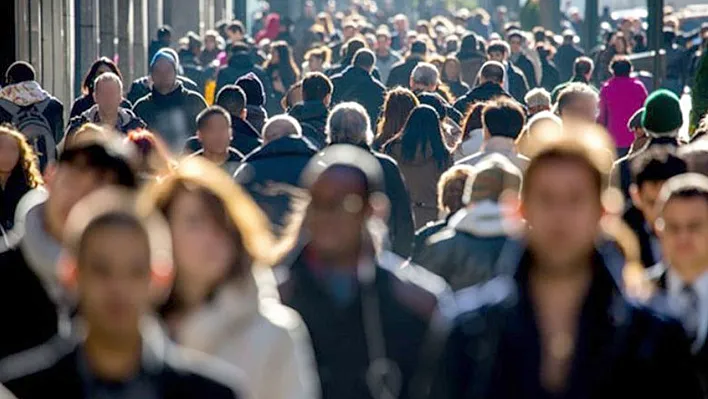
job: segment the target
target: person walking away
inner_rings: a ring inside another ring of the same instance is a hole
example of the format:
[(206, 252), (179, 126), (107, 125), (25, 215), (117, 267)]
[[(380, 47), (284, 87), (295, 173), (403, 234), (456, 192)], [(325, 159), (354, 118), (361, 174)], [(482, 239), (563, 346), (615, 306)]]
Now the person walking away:
[(571, 30), (568, 29), (563, 32), (563, 43), (559, 46), (553, 59), (558, 69), (559, 77), (562, 82), (566, 82), (575, 76), (574, 66), (577, 59), (584, 56), (584, 51), (575, 44), (576, 34)]
[(638, 79), (630, 77), (633, 67), (631, 61), (623, 57), (614, 59), (610, 66), (613, 77), (604, 83), (600, 91), (600, 97), (598, 123), (606, 127), (616, 143), (618, 156), (622, 157), (627, 154), (634, 140), (634, 135), (627, 127), (629, 120), (636, 111), (642, 108), (647, 96), (647, 92), (644, 86)]
[(44, 170), (48, 163), (56, 160), (56, 146), (62, 139), (64, 128), (64, 108), (62, 103), (41, 87), (36, 78), (35, 69), (28, 63), (19, 60), (8, 67), (5, 76), (6, 85), (0, 91), (0, 123), (6, 123), (11, 124), (23, 134), (40, 158), (40, 170)]
[(169, 247), (169, 231), (164, 224), (139, 217), (131, 207), (135, 201), (129, 194), (114, 188), (94, 193), (79, 204), (69, 217), (64, 245), (67, 249), (67, 272), (75, 275), (67, 278), (67, 283), (76, 285), (77, 303), (83, 329), (70, 338), (57, 338), (5, 361), (0, 370), (0, 380), (16, 396), (29, 399), (52, 396), (59, 392), (67, 397), (80, 398), (110, 397), (199, 398), (205, 395), (211, 398), (232, 399), (249, 397), (241, 371), (207, 357), (177, 347), (167, 338), (154, 321), (146, 320), (158, 289), (168, 290), (171, 268), (163, 266), (169, 257), (164, 254)]
[(152, 60), (155, 55), (160, 50), (164, 48), (170, 48), (172, 43), (172, 38), (173, 32), (171, 26), (165, 25), (158, 29), (157, 33), (156, 40), (152, 40), (149, 46), (148, 56), (148, 60)]
[(206, 66), (201, 63), (200, 55), (202, 50), (203, 42), (196, 33), (189, 31), (186, 36), (187, 42), (186, 48), (181, 49), (178, 54), (183, 71), (185, 76), (194, 82), (198, 88), (197, 92), (204, 97), (207, 74), (206, 76)]
[(273, 91), (271, 96), (266, 103), (266, 107), (271, 115), (276, 115), (283, 112), (281, 105), (282, 99), (290, 87), (300, 80), (300, 72), (294, 60), (291, 48), (285, 41), (276, 41), (271, 46), (271, 57), (265, 67), (265, 71), (273, 86)]
[(529, 119), (535, 115), (542, 112), (551, 112), (551, 96), (548, 91), (541, 87), (537, 87), (537, 88), (530, 90), (525, 97), (525, 101), (527, 105)]
[(477, 77), (482, 66), (487, 60), (486, 54), (480, 51), (479, 50), (477, 36), (473, 33), (468, 33), (467, 35), (463, 36), (460, 47), (460, 51), (455, 56), (460, 63), (461, 67), (461, 77), (463, 82), (471, 88), (475, 88), (477, 85)]
[(255, 73), (249, 73), (239, 78), (236, 82), (236, 86), (240, 87), (244, 92), (246, 96), (246, 119), (256, 130), (259, 134), (263, 132), (264, 125), (268, 119), (268, 113), (265, 107), (267, 96), (263, 82), (259, 78)]
[[(118, 76), (122, 82), (123, 78), (121, 73), (117, 66), (113, 61), (106, 57), (101, 57), (92, 64), (83, 81), (81, 89), (83, 94), (73, 102), (70, 113), (70, 118), (74, 118), (80, 115), (95, 105), (94, 92), (94, 84), (97, 78), (104, 73), (111, 72)], [(127, 99), (122, 99), (120, 106), (128, 110), (132, 109), (132, 105)], [(121, 91), (121, 96), (123, 95)]]
[(218, 106), (212, 106), (201, 112), (197, 117), (197, 137), (201, 144), (202, 148), (194, 153), (192, 157), (196, 156), (203, 157), (214, 164), (218, 166), (232, 176), (239, 167), (244, 155), (237, 150), (230, 146), (232, 140), (231, 123), (231, 117), (227, 111)]
[(79, 128), (88, 123), (103, 125), (112, 128), (121, 133), (127, 134), (131, 131), (145, 128), (148, 126), (130, 110), (122, 107), (122, 98), (123, 86), (120, 77), (111, 72), (108, 72), (100, 75), (92, 85), (92, 90), (95, 104), (89, 109), (78, 116), (71, 119), (68, 126), (62, 142), (65, 143)]
[(262, 144), (262, 140), (259, 132), (247, 120), (248, 115), (246, 94), (241, 87), (234, 85), (227, 85), (217, 94), (216, 101), (216, 105), (220, 106), (228, 111), (231, 117), (231, 127), (232, 135), (231, 146), (239, 152), (245, 155), (250, 153)]
[(583, 83), (571, 83), (559, 93), (557, 102), (555, 108), (557, 114), (565, 123), (595, 123), (599, 114), (599, 97), (598, 92), (588, 85)]
[(504, 90), (509, 92), (519, 103), (523, 104), (524, 98), (529, 89), (529, 87), (522, 71), (509, 60), (510, 52), (510, 47), (506, 42), (500, 41), (492, 41), (487, 48), (487, 53), (489, 60), (499, 62), (504, 65), (505, 75), (503, 82), (503, 86)]
[(416, 229), (423, 227), (429, 222), (438, 219), (436, 200), (437, 196), (435, 185), (431, 182), (437, 182), (442, 174), (452, 165), (452, 157), (443, 140), (439, 117), (435, 109), (427, 105), (420, 105), (413, 110), (403, 130), (386, 144), (383, 152), (393, 157), (398, 163), (409, 190)]
[(592, 85), (591, 80), (594, 69), (594, 62), (588, 57), (581, 56), (574, 61), (573, 68), (573, 76), (567, 81), (560, 84), (553, 89), (551, 93), (551, 100), (553, 104), (555, 104), (560, 93), (564, 89), (570, 84), (574, 82), (584, 83), (596, 90), (594, 86)]
[(408, 89), (398, 87), (388, 91), (386, 97), (383, 110), (379, 119), (377, 126), (377, 132), (371, 147), (376, 151), (380, 151), (385, 143), (386, 143), (402, 130), (412, 110), (419, 105), (419, 99)]
[(406, 59), (401, 61), (393, 66), (386, 82), (386, 87), (390, 88), (394, 88), (398, 86), (403, 87), (409, 87), (410, 77), (414, 68), (416, 67), (419, 62), (425, 61), (428, 53), (428, 49), (426, 43), (418, 40), (414, 42), (411, 46), (410, 52)]
[(480, 70), (479, 79), (480, 84), (473, 89), (467, 94), (456, 101), (454, 106), (460, 113), (467, 114), (473, 104), (480, 102), (485, 102), (500, 97), (511, 99), (512, 97), (504, 88), (505, 76), (504, 67), (501, 63), (494, 61), (489, 61), (484, 64)]
[(461, 64), (457, 58), (449, 56), (445, 60), (442, 70), (442, 81), (450, 90), (456, 99), (463, 96), (469, 92), (470, 88), (466, 83), (462, 81), (462, 73)]
[(237, 43), (230, 46), (229, 53), (228, 63), (218, 71), (217, 76), (216, 92), (218, 93), (223, 87), (229, 84), (233, 84), (240, 78), (249, 74), (255, 74), (264, 87), (265, 92), (269, 97), (273, 91), (271, 82), (264, 70), (258, 64), (254, 63), (249, 46), (244, 43)]
[(299, 237), (306, 238), (289, 253), (282, 266), (290, 272), (279, 279), (279, 291), (283, 302), (300, 313), (311, 334), (322, 387), (322, 399), (347, 398), (371, 399), (381, 397), (410, 398), (427, 390), (426, 371), (438, 361), (434, 351), (427, 357), (422, 348), (434, 348), (443, 337), (435, 325), (445, 328), (449, 290), (439, 278), (413, 265), (388, 264), (377, 261), (376, 230), (372, 227), (383, 223), (380, 212), (386, 212), (386, 201), (382, 202), (384, 177), (378, 161), (365, 150), (348, 145), (332, 145), (311, 161), (303, 175), (311, 196)]
[(353, 65), (341, 74), (333, 77), (332, 82), (333, 86), (332, 103), (334, 105), (344, 102), (356, 102), (363, 105), (367, 111), (372, 125), (377, 121), (383, 105), (386, 88), (370, 74), (375, 64), (375, 55), (371, 50), (365, 49), (360, 49), (354, 57)]
[(688, 53), (685, 48), (681, 48), (676, 43), (676, 33), (670, 29), (664, 29), (663, 34), (664, 49), (666, 52), (666, 72), (665, 79), (662, 80), (662, 87), (671, 91), (679, 97), (683, 94), (684, 88), (686, 84), (688, 68), (690, 64)]
[(594, 398), (635, 396), (649, 398), (677, 397), (697, 399), (703, 396), (685, 336), (678, 323), (627, 300), (595, 246), (600, 230), (599, 223), (603, 215), (602, 195), (606, 182), (602, 171), (607, 169), (606, 153), (612, 151), (611, 139), (600, 132), (585, 128), (582, 134), (567, 136), (544, 146), (532, 159), (524, 175), (521, 202), (522, 216), (532, 228), (526, 230), (527, 247), (516, 256), (507, 257), (501, 266), (512, 275), (498, 277), (485, 284), (471, 287), (458, 293), (459, 313), (451, 330), (431, 398), (458, 399), (473, 397), (581, 397)]
[(459, 144), (456, 148), (454, 154), (453, 153), (455, 162), (475, 154), (480, 151), (484, 141), (484, 131), (482, 121), (482, 111), (487, 103), (475, 103), (466, 115), (463, 126), (463, 134)]
[(297, 104), (287, 113), (298, 121), (302, 128), (303, 136), (319, 149), (323, 149), (326, 144), (326, 127), (333, 90), (333, 85), (329, 78), (325, 75), (321, 73), (311, 73), (306, 75), (302, 82), (302, 92), (303, 102)]
[(173, 152), (177, 153), (183, 148), (188, 138), (196, 132), (196, 116), (207, 106), (205, 101), (200, 94), (186, 89), (181, 82), (177, 81), (177, 66), (175, 58), (167, 52), (161, 51), (156, 54), (151, 63), (151, 77), (153, 81), (153, 87), (151, 93), (139, 101), (134, 105), (133, 112), (145, 122), (150, 130), (160, 135), (165, 141)]

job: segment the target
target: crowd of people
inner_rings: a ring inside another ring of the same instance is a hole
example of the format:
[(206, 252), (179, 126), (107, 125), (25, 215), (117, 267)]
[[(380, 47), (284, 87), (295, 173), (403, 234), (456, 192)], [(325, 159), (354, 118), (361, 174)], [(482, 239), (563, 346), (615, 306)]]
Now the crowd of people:
[(685, 122), (680, 98), (707, 61), (708, 26), (687, 33), (669, 12), (665, 19), (666, 75), (659, 77), (635, 70), (628, 53), (645, 51), (645, 31), (640, 20), (604, 21), (603, 40), (583, 37), (581, 17), (569, 9), (560, 35), (536, 25), (537, 1), (529, 0), (518, 17), (499, 7), (492, 17), (483, 9), (444, 13), (411, 26), (408, 17), (359, 1), (346, 12), (320, 11), (309, 1), (297, 22), (266, 13), (250, 33), (239, 20), (226, 22), (201, 37), (190, 32), (173, 47), (171, 28), (163, 27), (150, 47), (149, 75), (126, 83), (114, 61), (104, 56), (92, 63), (66, 121), (63, 104), (43, 89), (31, 64), (19, 60), (8, 68), (0, 95), (0, 304), (0, 398), (153, 398), (356, 399), (583, 398), (630, 397), (700, 399), (708, 392), (708, 114), (684, 138), (678, 135)]

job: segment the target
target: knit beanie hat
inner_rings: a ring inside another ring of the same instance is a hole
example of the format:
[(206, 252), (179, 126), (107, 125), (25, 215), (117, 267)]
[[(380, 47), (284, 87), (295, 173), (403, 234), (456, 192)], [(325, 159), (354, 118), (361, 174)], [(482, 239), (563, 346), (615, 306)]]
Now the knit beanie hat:
[(645, 108), (641, 108), (635, 112), (630, 118), (627, 124), (628, 129), (633, 131), (634, 130), (639, 128), (643, 128), (642, 122), (645, 112)]
[(651, 94), (647, 99), (645, 103), (645, 111), (642, 117), (642, 125), (650, 137), (676, 137), (683, 123), (683, 116), (681, 111), (679, 98), (672, 92), (665, 89), (660, 89)]
[(258, 106), (263, 106), (265, 103), (265, 94), (263, 85), (259, 78), (253, 73), (249, 73), (237, 79), (236, 85), (242, 88), (246, 95), (247, 105)]
[(165, 49), (161, 49), (154, 55), (150, 63), (150, 69), (151, 71), (159, 60), (165, 60), (171, 64), (174, 68), (177, 73), (178, 69), (178, 62), (175, 55), (171, 52)]

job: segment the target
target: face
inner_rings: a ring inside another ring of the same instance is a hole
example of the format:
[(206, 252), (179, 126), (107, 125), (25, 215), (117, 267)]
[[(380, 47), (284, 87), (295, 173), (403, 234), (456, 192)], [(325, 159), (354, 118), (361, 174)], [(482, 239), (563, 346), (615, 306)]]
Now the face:
[(543, 254), (544, 267), (554, 268), (558, 272), (562, 272), (580, 261), (584, 261), (591, 252), (599, 229), (598, 223), (602, 215), (600, 196), (592, 182), (592, 174), (584, 165), (574, 162), (559, 160), (540, 164), (528, 181), (527, 191), (523, 203), (522, 210), (530, 228), (528, 234), (529, 244), (534, 253)]
[(107, 111), (117, 111), (122, 101), (122, 96), (121, 87), (118, 83), (111, 81), (104, 81), (97, 86), (94, 92), (94, 99), (101, 109)]
[(311, 55), (308, 59), (308, 63), (309, 65), (310, 71), (322, 71), (323, 69), (323, 64), (322, 59), (316, 56)]
[(598, 112), (598, 102), (593, 96), (578, 96), (563, 108), (562, 118), (581, 121), (591, 123), (595, 122)]
[(152, 77), (154, 87), (160, 92), (165, 93), (173, 89), (176, 83), (176, 71), (173, 65), (165, 59), (159, 59), (153, 67), (151, 75)]
[(517, 53), (521, 52), (522, 48), (522, 43), (521, 39), (517, 37), (512, 37), (509, 41), (512, 53)]
[(631, 194), (633, 202), (638, 209), (643, 213), (645, 219), (650, 226), (654, 226), (658, 215), (655, 207), (657, 199), (664, 182), (644, 182), (638, 189), (635, 185), (631, 189)]
[(322, 174), (311, 189), (311, 200), (306, 221), (306, 226), (311, 235), (311, 243), (321, 257), (335, 259), (357, 249), (361, 242), (361, 235), (367, 215), (367, 209), (362, 198), (363, 187), (351, 171), (331, 170)]
[(377, 37), (377, 49), (381, 51), (386, 51), (390, 49), (391, 41), (391, 39), (385, 36), (382, 35)]
[(4, 134), (0, 136), (0, 173), (10, 174), (12, 171), (20, 160), (20, 148), (16, 140), (8, 135)]
[(459, 65), (455, 62), (448, 62), (444, 64), (444, 75), (449, 79), (455, 80), (459, 77), (460, 73), (460, 69)]
[(127, 226), (106, 226), (97, 228), (85, 241), (79, 258), (77, 279), (81, 313), (91, 328), (117, 338), (122, 338), (126, 334), (134, 332), (138, 326), (141, 316), (147, 312), (150, 302), (150, 254), (149, 245), (143, 232)]
[(233, 32), (234, 31), (227, 30), (227, 35), (229, 39), (232, 43), (235, 43), (243, 41), (243, 35), (242, 33), (237, 31)]
[(679, 271), (685, 268), (706, 267), (708, 260), (708, 204), (705, 199), (700, 197), (682, 198), (678, 197), (671, 200), (665, 205), (662, 218), (663, 223), (659, 223), (657, 231), (662, 243), (663, 253), (671, 266)]
[(343, 33), (344, 37), (346, 40), (345, 41), (354, 37), (356, 33), (356, 29), (354, 27), (348, 26), (343, 29)]
[(217, 42), (215, 38), (210, 36), (211, 37), (206, 37), (205, 42), (205, 46), (206, 50), (211, 51), (213, 51), (215, 48), (216, 50)]
[(216, 283), (224, 278), (237, 256), (237, 251), (229, 234), (217, 223), (202, 197), (195, 192), (181, 191), (176, 197), (168, 215), (168, 219), (172, 234), (175, 262), (177, 269), (177, 276), (176, 289), (185, 301), (189, 304), (200, 303)]
[(213, 115), (207, 119), (204, 127), (198, 131), (198, 136), (205, 151), (217, 153), (223, 153), (227, 151), (230, 144), (232, 134), (230, 125), (227, 119), (221, 115)]
[(399, 19), (394, 22), (395, 28), (398, 32), (406, 32), (408, 29), (408, 24), (406, 20), (404, 19)]
[(506, 57), (505, 58), (505, 54), (502, 52), (494, 51), (496, 52), (491, 52), (488, 54), (489, 58), (489, 60), (493, 61), (504, 62)]

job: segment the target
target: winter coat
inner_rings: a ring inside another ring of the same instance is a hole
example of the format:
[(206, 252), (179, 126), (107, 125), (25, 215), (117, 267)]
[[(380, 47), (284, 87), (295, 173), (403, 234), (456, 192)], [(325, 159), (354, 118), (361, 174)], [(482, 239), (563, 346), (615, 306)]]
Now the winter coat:
[[(233, 176), (240, 166), (243, 159), (244, 155), (237, 150), (229, 146), (228, 151), (228, 157), (221, 165), (216, 165), (223, 169), (229, 176)], [(200, 149), (192, 154), (191, 156), (204, 156), (204, 150)]]
[[(284, 304), (291, 307), (301, 315), (310, 332), (322, 387), (323, 399), (373, 399), (379, 397), (371, 394), (367, 378), (374, 378), (373, 384), (379, 384), (379, 373), (372, 368), (373, 356), (379, 357), (376, 348), (366, 345), (373, 340), (383, 346), (386, 358), (393, 363), (393, 372), (400, 372), (400, 393), (396, 398), (405, 399), (418, 397), (425, 390), (428, 368), (437, 362), (436, 352), (446, 324), (444, 305), (449, 297), (449, 290), (441, 279), (413, 265), (376, 265), (373, 259), (365, 259), (361, 267), (374, 268), (371, 282), (356, 281), (356, 274), (336, 274), (343, 279), (349, 279), (356, 287), (351, 297), (343, 300), (337, 298), (328, 282), (329, 270), (320, 264), (316, 254), (308, 246), (292, 262), (282, 266), (288, 268), (279, 280), (279, 291)], [(364, 321), (373, 314), (380, 321), (379, 328)], [(423, 352), (423, 348), (432, 349), (432, 353)]]
[(516, 57), (512, 56), (513, 61), (515, 66), (519, 68), (522, 72), (527, 82), (529, 88), (533, 88), (538, 86), (536, 78), (535, 69), (533, 64), (529, 58), (523, 53), (519, 53)]
[(548, 60), (545, 54), (541, 56), (542, 74), (542, 79), (539, 85), (550, 92), (558, 85), (561, 83), (561, 82), (557, 68), (553, 62)]
[[(134, 81), (131, 85), (129, 92), (126, 97), (128, 102), (134, 106), (140, 100), (152, 92), (152, 84), (150, 76), (145, 76)], [(177, 75), (177, 81), (183, 85), (188, 90), (199, 93), (201, 90), (194, 81), (185, 76)]]
[(522, 171), (524, 171), (528, 165), (529, 159), (516, 151), (514, 140), (506, 137), (490, 137), (484, 144), (481, 151), (455, 162), (456, 165), (460, 165), (464, 164), (473, 166), (480, 162), (488, 155), (492, 153), (497, 153), (503, 155), (508, 159)]
[[(92, 94), (84, 94), (73, 102), (70, 113), (70, 118), (73, 118), (79, 116), (83, 113), (88, 110), (95, 105), (95, 101)], [(125, 109), (132, 109), (132, 103), (126, 99), (123, 99), (120, 106)]]
[(380, 82), (387, 82), (391, 72), (394, 66), (400, 62), (401, 62), (402, 58), (399, 54), (392, 50), (388, 53), (388, 56), (384, 57), (377, 54), (376, 57), (376, 67), (380, 74)]
[(628, 77), (613, 77), (602, 85), (600, 92), (600, 104), (599, 102), (600, 113), (598, 119), (598, 123), (606, 127), (614, 140), (617, 148), (629, 148), (632, 144), (634, 140), (634, 134), (627, 126), (630, 119), (636, 111), (642, 108), (647, 97), (647, 91), (644, 86), (639, 80)]
[(575, 45), (573, 44), (563, 44), (557, 48), (556, 54), (554, 55), (553, 60), (557, 67), (561, 81), (568, 81), (574, 74), (574, 64), (576, 59), (584, 55), (584, 51)]
[(154, 90), (148, 95), (135, 104), (133, 112), (145, 122), (148, 128), (155, 133), (159, 134), (173, 152), (177, 153), (183, 149), (188, 138), (197, 132), (196, 117), (207, 105), (201, 94), (188, 90), (178, 83), (177, 87), (171, 92), (165, 95)]
[(419, 229), (415, 232), (415, 236), (413, 244), (413, 248), (411, 256), (412, 261), (415, 263), (429, 238), (444, 230), (447, 226), (450, 216), (449, 214), (446, 218), (433, 221), (428, 223), (423, 227)]
[(479, 71), (487, 59), (483, 53), (477, 52), (457, 52), (456, 58), (460, 61), (461, 67), (461, 77), (463, 82), (467, 84), (471, 88), (475, 88)]
[[(154, 388), (159, 399), (194, 399), (201, 398), (232, 399), (249, 397), (248, 388), (240, 370), (197, 352), (178, 347), (169, 341), (164, 334), (153, 337), (143, 337), (143, 352), (140, 375), (150, 381), (150, 388)], [(88, 399), (87, 382), (81, 372), (85, 360), (80, 357), (84, 350), (76, 338), (56, 337), (48, 342), (7, 361), (4, 369), (0, 371), (0, 378), (7, 389), (19, 398), (34, 399), (56, 397), (59, 391), (64, 398)]]
[(440, 177), (452, 164), (452, 158), (450, 155), (441, 166), (434, 160), (430, 154), (424, 155), (418, 152), (413, 160), (407, 160), (403, 159), (401, 142), (397, 140), (388, 143), (384, 149), (385, 153), (392, 156), (397, 162), (406, 182), (409, 191), (414, 217), (416, 229), (421, 228), (431, 221), (437, 220), (438, 216), (437, 199), (437, 183)]
[(300, 316), (293, 310), (281, 304), (278, 298), (265, 298), (260, 287), (265, 283), (277, 296), (277, 285), (270, 270), (263, 270), (256, 279), (249, 274), (241, 283), (234, 282), (222, 287), (211, 302), (189, 316), (182, 324), (177, 334), (177, 341), (186, 347), (215, 356), (236, 366), (243, 371), (254, 398), (265, 399), (316, 399), (320, 397), (316, 367), (309, 334)]
[(474, 88), (468, 93), (457, 100), (453, 107), (463, 114), (466, 114), (470, 107), (477, 102), (485, 102), (497, 97), (502, 97), (511, 99), (512, 97), (501, 85), (491, 82), (487, 82)]
[[(661, 249), (659, 238), (652, 231), (650, 226), (644, 217), (643, 213), (635, 206), (631, 204), (622, 216), (627, 226), (631, 228), (639, 244), (641, 261), (645, 268), (650, 268), (662, 260)], [(655, 253), (655, 248), (658, 253)]]
[(386, 88), (392, 88), (399, 86), (409, 89), (410, 77), (413, 71), (418, 64), (418, 63), (423, 62), (423, 56), (411, 55), (405, 60), (399, 62), (392, 67), (386, 82)]
[(462, 210), (454, 215), (450, 220), (446, 228), (428, 238), (424, 243), (419, 253), (413, 258), (413, 262), (444, 278), (454, 291), (459, 290), (480, 283), (486, 282), (497, 275), (496, 265), (499, 258), (508, 241), (508, 226), (505, 225), (499, 204), (491, 201), (485, 201), (475, 204), (469, 209)]
[(231, 55), (227, 65), (219, 70), (217, 76), (217, 83), (215, 93), (217, 93), (225, 86), (231, 84), (235, 84), (238, 79), (243, 76), (252, 73), (256, 75), (263, 85), (267, 99), (272, 95), (273, 91), (271, 80), (262, 68), (253, 62), (253, 57), (248, 53), (238, 53)]
[[(232, 117), (232, 137), (230, 146), (245, 157), (247, 155), (257, 148), (262, 145), (261, 137), (252, 125), (243, 119), (236, 117)], [(183, 152), (186, 154), (191, 154), (202, 149), (202, 145), (197, 136), (192, 136), (187, 142)]]
[(323, 149), (326, 145), (327, 137), (325, 133), (329, 111), (321, 101), (308, 101), (297, 104), (289, 111), (289, 115), (293, 117), (300, 122), (302, 129), (302, 135), (306, 138), (319, 149)]
[(631, 184), (631, 173), (630, 168), (632, 160), (640, 154), (646, 149), (653, 145), (667, 145), (677, 148), (679, 144), (676, 138), (668, 137), (663, 137), (659, 138), (650, 138), (640, 149), (635, 149), (629, 154), (615, 161), (611, 169), (610, 178), (611, 185), (621, 190), (626, 200), (631, 200), (629, 193), (629, 189)]
[(301, 186), (300, 175), (309, 161), (319, 151), (311, 144), (302, 138), (290, 137), (283, 137), (260, 147), (244, 158), (242, 165), (234, 175), (235, 180), (245, 188), (269, 218), (275, 231), (279, 232), (287, 223), (287, 218), (300, 195)]
[(246, 105), (247, 113), (246, 121), (251, 124), (256, 131), (262, 136), (263, 128), (268, 118), (268, 113), (263, 106), (251, 105)]
[[(617, 398), (636, 397), (658, 399), (670, 397), (696, 399), (703, 397), (699, 382), (695, 375), (687, 341), (679, 324), (625, 299), (609, 272), (602, 258), (597, 254), (593, 260), (593, 279), (580, 316), (573, 361), (568, 377), (565, 397), (581, 399)], [(519, 262), (508, 262), (514, 276), (500, 276), (485, 284), (468, 288), (457, 294), (459, 313), (450, 332), (431, 398), (452, 399), (507, 398), (507, 399), (548, 397), (541, 386), (539, 329), (529, 292), (530, 253), (524, 253)]]
[(509, 62), (506, 69), (506, 76), (508, 87), (508, 91), (515, 100), (521, 104), (525, 105), (525, 96), (529, 89), (529, 86), (523, 73), (521, 70), (510, 62)]
[(369, 116), (372, 130), (374, 130), (375, 126), (384, 103), (386, 88), (368, 72), (361, 68), (355, 67), (350, 67), (341, 74), (333, 77), (332, 82), (334, 89), (332, 96), (332, 105), (350, 101), (356, 102), (360, 104), (366, 109)]
[(448, 86), (455, 99), (460, 98), (465, 95), (470, 91), (470, 87), (464, 82), (460, 80), (456, 81), (444, 81), (444, 84)]
[(15, 210), (22, 197), (31, 189), (26, 176), (24, 170), (21, 166), (17, 166), (12, 170), (4, 187), (0, 187), (0, 226), (3, 231), (8, 231), (13, 228), (15, 220)]
[(204, 92), (207, 75), (205, 70), (205, 66), (202, 65), (200, 59), (194, 56), (193, 53), (188, 50), (183, 50), (179, 52), (180, 64), (184, 75), (195, 83), (198, 89), (197, 92), (204, 95)]
[[(133, 130), (141, 129), (147, 126), (144, 121), (135, 115), (131, 110), (123, 108), (118, 108), (118, 119), (115, 127), (116, 131), (126, 134)], [(85, 124), (90, 123), (101, 124), (100, 118), (98, 110), (98, 105), (95, 105), (80, 115), (71, 119), (67, 128), (66, 131), (64, 140), (71, 136)]]

